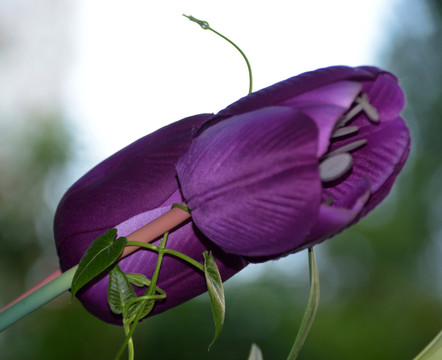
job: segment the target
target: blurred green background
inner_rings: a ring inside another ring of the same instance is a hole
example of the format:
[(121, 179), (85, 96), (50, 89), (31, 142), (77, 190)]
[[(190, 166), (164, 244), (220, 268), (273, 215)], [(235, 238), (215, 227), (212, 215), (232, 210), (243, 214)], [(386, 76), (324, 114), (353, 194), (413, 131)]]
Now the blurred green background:
[[(442, 21), (442, 6), (439, 0), (423, 0), (428, 7), (425, 23), (416, 22), (409, 0), (397, 7), (399, 22), (388, 36), (380, 54), (380, 63), (399, 77), (408, 101), (404, 116), (412, 131), (412, 152), (408, 163), (387, 201), (360, 223), (333, 239), (316, 248), (321, 284), (321, 302), (315, 322), (299, 359), (411, 359), (437, 334), (442, 324), (442, 148), (440, 139), (442, 134)], [(71, 177), (69, 164), (78, 156), (75, 136), (68, 118), (56, 105), (50, 108), (29, 108), (21, 118), (0, 118), (0, 307), (54, 269), (57, 262), (52, 238), (52, 219), (56, 204)], [(302, 317), (308, 295), (307, 252), (284, 258), (282, 264), (256, 265), (262, 269), (251, 275), (251, 270), (226, 284), (227, 316), (224, 331), (212, 350), (206, 352), (214, 330), (207, 295), (202, 296), (141, 324), (135, 336), (137, 359), (246, 359), (252, 342), (260, 346), (266, 359), (286, 359)], [(0, 334), (0, 359), (111, 359), (123, 338), (122, 329), (105, 324), (88, 314), (78, 302), (68, 306), (68, 298), (65, 294)], [(5, 43), (0, 30), (0, 62), (5, 62)]]

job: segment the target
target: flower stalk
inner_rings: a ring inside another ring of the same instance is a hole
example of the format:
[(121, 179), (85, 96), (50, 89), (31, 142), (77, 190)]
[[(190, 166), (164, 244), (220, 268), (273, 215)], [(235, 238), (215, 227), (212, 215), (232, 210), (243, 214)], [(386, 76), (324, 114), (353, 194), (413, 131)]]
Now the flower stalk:
[[(63, 273), (58, 269), (31, 289), (9, 304), (0, 312), (0, 332), (7, 328), (22, 318), (71, 288), (71, 283), (78, 266), (77, 265)], [(140, 246), (135, 245), (137, 241), (141, 245), (149, 243), (163, 234), (185, 222), (191, 216), (185, 204), (178, 204), (169, 211), (137, 230), (127, 236), (129, 246), (126, 246), (119, 257), (121, 259), (138, 250)], [(164, 249), (160, 254), (172, 252), (175, 256), (176, 251)]]
[[(149, 243), (165, 233), (180, 225), (191, 217), (190, 212), (179, 206), (173, 206), (172, 209), (149, 223), (130, 234), (126, 237), (128, 241), (133, 241), (145, 243)], [(138, 249), (140, 246), (132, 245), (127, 245), (124, 249), (119, 258), (125, 257)]]
[(63, 273), (51, 281), (41, 287), (36, 289), (31, 293), (19, 301), (8, 307), (0, 313), (0, 332), (4, 330), (13, 324), (33, 311), (44, 305), (70, 288), (72, 280), (78, 266), (74, 266), (74, 267)]

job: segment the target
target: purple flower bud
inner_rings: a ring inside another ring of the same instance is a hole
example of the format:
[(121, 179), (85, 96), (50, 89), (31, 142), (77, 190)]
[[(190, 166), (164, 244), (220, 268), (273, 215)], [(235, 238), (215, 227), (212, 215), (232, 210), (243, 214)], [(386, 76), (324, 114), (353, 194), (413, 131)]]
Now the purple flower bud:
[(404, 105), (404, 96), (394, 76), (379, 69), (368, 67), (351, 68), (345, 67), (332, 67), (303, 74), (249, 95), (226, 108), (203, 124), (197, 137), (187, 153), (180, 158), (177, 169), (183, 194), (191, 211), (194, 223), (204, 234), (228, 253), (249, 257), (255, 262), (312, 246), (338, 233), (371, 211), (389, 192), (408, 155), (410, 142), (409, 131), (399, 114)]
[[(126, 236), (170, 209), (173, 203), (186, 201), (192, 211), (192, 219), (170, 233), (167, 246), (202, 262), (202, 252), (209, 249), (214, 253), (224, 281), (248, 264), (243, 256), (258, 261), (301, 249), (324, 240), (360, 219), (378, 204), (389, 192), (408, 155), (410, 138), (407, 127), (398, 115), (404, 104), (403, 95), (393, 75), (374, 68), (333, 67), (300, 75), (249, 95), (226, 108), (216, 115), (203, 114), (181, 120), (142, 138), (108, 158), (77, 181), (63, 196), (56, 213), (54, 227), (57, 250), (63, 272), (77, 264), (91, 242), (108, 229), (117, 227), (119, 236)], [(163, 261), (158, 286), (166, 292), (167, 298), (156, 303), (153, 313), (159, 313), (206, 291), (203, 274), (179, 260), (167, 255)], [(112, 314), (107, 303), (107, 275), (79, 290), (78, 298), (92, 314), (108, 322), (121, 324), (120, 317)], [(156, 253), (140, 250), (119, 261), (123, 271), (143, 273), (150, 279), (156, 264)]]
[[(210, 118), (212, 114), (201, 114), (176, 122), (142, 138), (116, 153), (98, 165), (82, 177), (68, 190), (59, 203), (54, 222), (54, 230), (57, 250), (62, 272), (79, 263), (84, 252), (95, 238), (112, 228), (118, 228), (118, 236), (126, 236), (169, 210), (174, 202), (184, 202), (178, 186), (175, 167), (179, 157), (188, 150), (194, 134), (202, 122)], [(159, 313), (167, 309), (178, 305), (206, 291), (204, 275), (193, 267), (171, 256), (164, 256), (158, 286), (166, 292), (168, 298), (156, 304), (152, 313)], [(243, 268), (247, 263), (243, 258), (233, 255), (228, 255), (212, 243), (193, 226), (190, 221), (170, 233), (167, 243), (167, 247), (183, 253), (203, 263), (203, 252), (209, 249), (213, 252), (224, 281)], [(108, 276), (103, 276), (80, 290), (77, 296), (88, 311), (106, 322), (121, 324), (121, 317), (112, 313), (107, 302)], [(119, 262), (121, 269), (126, 272), (143, 273), (150, 279), (156, 266), (157, 254), (146, 250), (139, 250)], [(146, 290), (136, 288), (139, 296)]]

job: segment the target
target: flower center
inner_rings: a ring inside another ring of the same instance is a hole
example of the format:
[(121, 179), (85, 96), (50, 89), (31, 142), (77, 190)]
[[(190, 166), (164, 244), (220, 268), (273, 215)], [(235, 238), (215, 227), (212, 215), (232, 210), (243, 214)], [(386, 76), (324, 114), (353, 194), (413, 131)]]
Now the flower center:
[[(351, 170), (353, 163), (353, 156), (349, 153), (363, 146), (367, 143), (367, 139), (361, 139), (356, 141), (352, 142), (325, 154), (320, 160), (319, 166), (319, 170), (321, 181), (325, 183), (337, 180), (341, 178)], [(332, 140), (354, 135), (358, 132), (359, 128), (358, 126), (346, 126), (346, 124), (355, 118), (360, 112), (364, 112), (368, 119), (373, 124), (378, 124), (380, 120), (380, 117), (375, 107), (369, 103), (368, 97), (366, 93), (363, 94), (355, 99), (355, 105), (351, 108), (339, 119), (331, 136)]]

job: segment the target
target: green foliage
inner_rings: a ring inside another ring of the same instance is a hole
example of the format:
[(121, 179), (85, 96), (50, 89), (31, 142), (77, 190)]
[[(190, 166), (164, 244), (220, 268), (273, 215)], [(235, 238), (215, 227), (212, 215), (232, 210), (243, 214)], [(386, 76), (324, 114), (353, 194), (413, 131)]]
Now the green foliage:
[(136, 298), (136, 294), (134, 290), (130, 284), (129, 280), (125, 274), (120, 268), (118, 264), (115, 264), (109, 273), (108, 298), (108, 303), (110, 308), (113, 313), (118, 314), (123, 314), (123, 319), (127, 319), (133, 315), (134, 305), (129, 310), (129, 303)]
[[(215, 259), (211, 253), (204, 252), (204, 266), (185, 255), (176, 251), (172, 251), (166, 248), (168, 233), (165, 233), (160, 246), (133, 241), (129, 242), (121, 237), (115, 240), (117, 229), (112, 229), (95, 239), (86, 251), (82, 258), (72, 281), (72, 298), (80, 288), (114, 264), (109, 272), (108, 293), (108, 303), (112, 312), (118, 315), (122, 315), (122, 320), (126, 337), (124, 342), (117, 354), (115, 359), (119, 359), (127, 345), (129, 360), (134, 358), (134, 349), (132, 337), (140, 319), (146, 317), (152, 310), (157, 299), (163, 299), (167, 296), (164, 291), (156, 286), (164, 254), (175, 256), (197, 268), (194, 270), (203, 270), (205, 275), (207, 287), (211, 300), (213, 315), (216, 327), (216, 332), (209, 349), (219, 335), (223, 326), (225, 314), (225, 304), (222, 280)], [(131, 273), (125, 274), (116, 262), (125, 245), (142, 247), (158, 253), (157, 265), (150, 281), (144, 274)], [(138, 298), (131, 284), (140, 287), (147, 287), (146, 292)]]
[[(130, 283), (138, 287), (142, 287), (145, 286), (149, 287), (151, 283), (151, 280), (147, 279), (146, 275), (135, 273), (127, 273), (125, 274), (128, 279)], [(165, 297), (165, 292), (157, 286), (156, 287), (156, 292), (161, 295)]]
[(287, 359), (290, 360), (296, 360), (301, 350), (313, 324), (319, 305), (320, 290), (319, 281), (319, 275), (315, 257), (313, 248), (308, 248), (309, 259), (310, 281), (310, 294), (306, 310), (296, 338), (291, 351)]
[(105, 270), (114, 263), (121, 253), (126, 243), (126, 238), (122, 237), (115, 239), (117, 233), (117, 229), (111, 229), (104, 234), (96, 238), (84, 254), (80, 262), (72, 282), (71, 295), (71, 301), (79, 289)]
[(136, 273), (126, 273), (126, 277), (127, 277), (130, 283), (138, 287), (149, 286), (151, 282), (145, 275)]
[(212, 346), (220, 334), (222, 330), (224, 324), (225, 314), (225, 304), (224, 291), (222, 281), (217, 265), (213, 256), (211, 252), (204, 252), (204, 272), (208, 291), (211, 303), (214, 322), (215, 324), (215, 334), (209, 346), (209, 351)]

